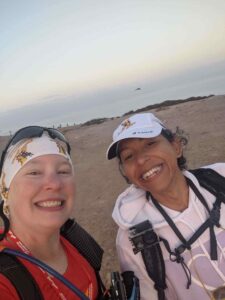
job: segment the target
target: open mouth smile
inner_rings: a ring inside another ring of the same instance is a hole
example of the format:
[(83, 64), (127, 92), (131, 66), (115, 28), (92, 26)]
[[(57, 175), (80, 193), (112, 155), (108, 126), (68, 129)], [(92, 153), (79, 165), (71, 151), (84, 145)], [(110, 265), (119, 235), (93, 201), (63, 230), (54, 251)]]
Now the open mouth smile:
[(47, 201), (43, 201), (36, 203), (37, 206), (45, 208), (54, 208), (63, 206), (64, 201), (54, 200), (49, 200)]
[(142, 179), (146, 181), (147, 180), (154, 177), (156, 175), (162, 170), (162, 164), (157, 166), (156, 166), (152, 168), (148, 171), (144, 173), (141, 177)]

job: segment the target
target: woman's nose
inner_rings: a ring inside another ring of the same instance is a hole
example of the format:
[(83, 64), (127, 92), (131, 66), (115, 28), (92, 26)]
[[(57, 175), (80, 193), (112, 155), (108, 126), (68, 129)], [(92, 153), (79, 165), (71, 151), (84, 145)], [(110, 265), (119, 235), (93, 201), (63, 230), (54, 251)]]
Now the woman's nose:
[(60, 175), (56, 173), (50, 173), (52, 174), (47, 174), (45, 178), (45, 183), (44, 183), (46, 188), (49, 189), (57, 189), (61, 188), (62, 184), (62, 181)]
[(141, 152), (137, 153), (137, 158), (136, 158), (138, 163), (141, 164), (145, 163), (145, 162), (148, 158), (148, 156), (146, 152), (144, 151), (139, 151)]

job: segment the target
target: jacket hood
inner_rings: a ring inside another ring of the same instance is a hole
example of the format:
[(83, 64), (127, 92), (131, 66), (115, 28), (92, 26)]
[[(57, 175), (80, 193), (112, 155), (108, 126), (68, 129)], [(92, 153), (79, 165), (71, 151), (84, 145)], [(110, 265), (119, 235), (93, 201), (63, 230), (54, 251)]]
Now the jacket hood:
[(126, 229), (132, 226), (135, 219), (138, 214), (143, 208), (145, 205), (147, 201), (146, 200), (145, 191), (136, 187), (133, 184), (129, 187), (121, 194), (118, 197), (113, 211), (112, 216), (114, 220), (120, 228)]
[[(117, 224), (120, 228), (125, 230), (145, 220), (150, 218), (150, 222), (154, 225), (155, 228), (159, 228), (163, 226), (167, 225), (167, 223), (163, 216), (160, 214), (158, 210), (151, 201), (151, 197), (147, 202), (146, 196), (146, 192), (143, 190), (131, 184), (123, 193), (121, 193), (117, 199), (113, 210), (112, 217)], [(173, 210), (163, 205), (164, 210), (173, 218), (179, 218), (181, 213)], [(187, 171), (183, 171), (184, 175), (192, 180), (199, 189), (200, 187), (198, 181), (194, 175)]]

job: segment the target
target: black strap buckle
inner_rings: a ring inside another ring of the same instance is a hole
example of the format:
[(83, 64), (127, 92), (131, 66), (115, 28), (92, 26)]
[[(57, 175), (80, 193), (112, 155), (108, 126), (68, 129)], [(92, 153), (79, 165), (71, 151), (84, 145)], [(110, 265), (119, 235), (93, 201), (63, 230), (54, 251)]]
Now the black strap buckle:
[(151, 224), (148, 220), (131, 227), (129, 230), (130, 235), (129, 238), (132, 244), (134, 254), (136, 254), (144, 249), (149, 248), (157, 244), (160, 240), (158, 236), (154, 231)]

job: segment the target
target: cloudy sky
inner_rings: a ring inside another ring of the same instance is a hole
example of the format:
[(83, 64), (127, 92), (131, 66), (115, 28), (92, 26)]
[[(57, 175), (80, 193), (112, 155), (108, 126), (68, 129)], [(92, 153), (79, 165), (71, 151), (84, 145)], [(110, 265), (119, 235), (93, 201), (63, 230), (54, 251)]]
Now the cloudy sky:
[[(130, 85), (136, 87), (143, 83), (156, 84), (160, 90), (160, 82), (165, 82), (169, 77), (173, 82), (181, 78), (194, 78), (198, 73), (200, 77), (214, 76), (214, 82), (218, 79), (216, 92), (225, 92), (224, 84), (220, 86), (221, 77), (225, 69), (225, 0), (119, 0), (41, 0), (37, 1), (29, 0), (0, 0), (0, 113), (5, 113), (11, 110), (32, 105), (38, 105), (55, 101), (62, 102), (72, 98), (82, 102), (85, 95), (91, 100), (91, 95), (104, 91), (118, 90)], [(111, 97), (105, 97), (105, 103), (112, 101)]]

